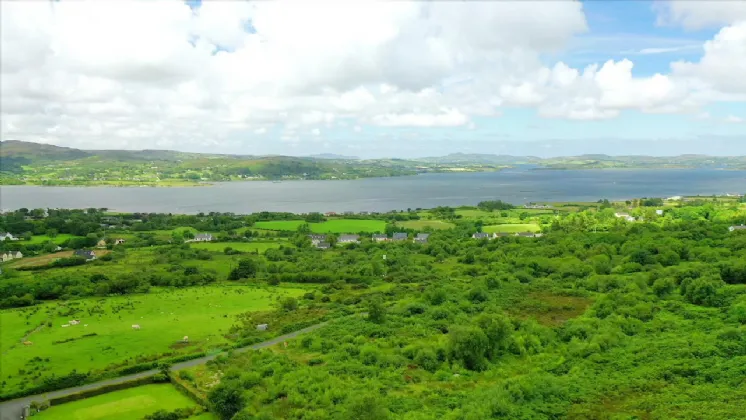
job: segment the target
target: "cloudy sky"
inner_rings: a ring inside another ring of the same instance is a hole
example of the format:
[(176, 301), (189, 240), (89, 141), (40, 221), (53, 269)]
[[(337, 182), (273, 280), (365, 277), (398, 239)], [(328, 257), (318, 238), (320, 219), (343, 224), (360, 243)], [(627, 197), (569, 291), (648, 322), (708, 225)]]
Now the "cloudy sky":
[(249, 154), (291, 154), (335, 153), (368, 157), (441, 155), (452, 152), (526, 154), (549, 156), (589, 153), (674, 155), (679, 153), (746, 154), (746, 1), (492, 1), (448, 2), (358, 1), (216, 2), (218, 1), (60, 1), (49, 3), (42, 1), (4, 1), (0, 3), (1, 47), (0, 137), (84, 148), (158, 149)]

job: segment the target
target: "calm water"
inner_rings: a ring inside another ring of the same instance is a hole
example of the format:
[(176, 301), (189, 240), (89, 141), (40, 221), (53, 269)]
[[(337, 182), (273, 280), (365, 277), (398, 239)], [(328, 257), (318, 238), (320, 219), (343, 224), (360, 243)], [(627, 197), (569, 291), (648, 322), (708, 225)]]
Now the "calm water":
[(264, 211), (308, 212), (313, 211), (384, 211), (411, 208), (430, 208), (438, 206), (474, 205), (482, 200), (499, 199), (517, 204), (535, 201), (594, 201), (601, 198), (622, 199), (637, 197), (664, 197), (676, 195), (705, 195), (746, 192), (746, 171), (731, 171), (706, 169), (646, 170), (573, 170), (560, 171), (515, 169), (500, 172), (460, 174), (431, 174), (409, 177), (381, 178), (346, 181), (288, 181), (280, 183), (264, 182), (233, 182), (204, 187), (169, 188), (65, 187), (0, 186), (0, 205), (1, 209), (34, 208), (76, 208), (103, 207), (120, 211), (191, 213), (215, 211), (241, 213)]

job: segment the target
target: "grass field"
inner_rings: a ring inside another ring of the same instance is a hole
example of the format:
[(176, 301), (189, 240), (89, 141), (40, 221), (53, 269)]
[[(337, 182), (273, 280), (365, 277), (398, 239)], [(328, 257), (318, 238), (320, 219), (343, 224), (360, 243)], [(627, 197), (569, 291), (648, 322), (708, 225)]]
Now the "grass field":
[(446, 229), (450, 229), (454, 227), (454, 224), (438, 220), (410, 220), (412, 221), (397, 222), (396, 225), (406, 229), (411, 229), (420, 230), (426, 228), (430, 228), (438, 230)]
[(274, 248), (278, 248), (282, 245), (289, 245), (288, 241), (284, 243), (278, 242), (247, 242), (225, 243), (203, 242), (196, 242), (189, 245), (193, 248), (210, 250), (208, 251), (223, 252), (227, 246), (228, 247), (241, 252), (253, 252), (258, 250), (260, 253), (264, 253), (267, 249)]
[[(178, 391), (171, 384), (152, 384), (113, 392), (52, 407), (34, 416), (34, 419), (45, 420), (131, 420), (140, 419), (147, 415), (159, 410), (172, 411), (179, 408), (187, 408), (196, 406), (196, 403)], [(206, 413), (196, 417), (204, 420), (217, 419), (212, 414)]]
[(69, 234), (59, 234), (53, 238), (45, 235), (32, 236), (29, 241), (20, 241), (19, 243), (26, 245), (29, 244), (38, 244), (45, 243), (51, 241), (57, 244), (60, 244), (65, 241), (72, 238), (77, 237)]
[(500, 225), (483, 226), (483, 231), (488, 233), (501, 232), (505, 233), (526, 232), (536, 232), (540, 231), (540, 226), (533, 224), (502, 224)]
[[(103, 370), (113, 364), (135, 364), (140, 355), (151, 356), (169, 352), (181, 354), (205, 351), (226, 344), (229, 340), (223, 336), (234, 322), (235, 315), (249, 311), (267, 310), (275, 306), (277, 299), (287, 296), (299, 296), (307, 290), (290, 288), (263, 289), (241, 286), (211, 286), (196, 288), (190, 288), (123, 297), (95, 298), (45, 304), (27, 308), (0, 311), (0, 337), (3, 365), (0, 380), (8, 382), (2, 391), (9, 392), (16, 391), (24, 380), (36, 383), (40, 377), (50, 374), (65, 374), (75, 369), (79, 372)], [(80, 319), (80, 325), (61, 326), (73, 319)], [(190, 336), (188, 346), (179, 343), (184, 335)], [(141, 330), (132, 330), (132, 324), (140, 324)], [(24, 346), (21, 341), (32, 343)]]
[[(333, 219), (325, 222), (309, 224), (311, 231), (317, 233), (346, 233), (369, 232), (384, 232), (386, 223), (380, 220), (352, 219)], [(294, 231), (305, 222), (301, 220), (291, 220), (289, 221), (276, 221), (256, 222), (253, 226), (260, 229), (275, 230)]]

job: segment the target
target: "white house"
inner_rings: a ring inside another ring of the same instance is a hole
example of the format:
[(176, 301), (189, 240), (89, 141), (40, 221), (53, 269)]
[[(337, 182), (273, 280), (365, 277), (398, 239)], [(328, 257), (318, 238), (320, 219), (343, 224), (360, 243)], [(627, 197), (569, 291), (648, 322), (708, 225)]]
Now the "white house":
[(618, 218), (622, 218), (629, 222), (634, 222), (635, 220), (636, 219), (627, 213), (623, 212), (619, 212), (614, 214), (614, 216)]
[(8, 240), (15, 241), (20, 239), (16, 237), (11, 234), (12, 233), (6, 232), (0, 232), (0, 241)]
[(664, 211), (661, 209), (657, 209), (656, 211), (656, 215), (659, 215), (660, 216), (664, 214)]
[(488, 233), (482, 232), (476, 232), (478, 233), (474, 233), (472, 236), (473, 239), (490, 239), (491, 237), (492, 236)]
[(359, 239), (359, 235), (355, 234), (346, 234), (344, 235), (340, 235), (340, 236), (337, 242), (340, 244), (359, 243), (360, 243)]
[(737, 231), (746, 231), (746, 225), (740, 224), (742, 225), (738, 225), (730, 226), (729, 229), (730, 232)]
[(193, 241), (198, 242), (212, 241), (213, 240), (213, 236), (211, 234), (207, 233), (201, 233), (196, 235), (195, 234)]

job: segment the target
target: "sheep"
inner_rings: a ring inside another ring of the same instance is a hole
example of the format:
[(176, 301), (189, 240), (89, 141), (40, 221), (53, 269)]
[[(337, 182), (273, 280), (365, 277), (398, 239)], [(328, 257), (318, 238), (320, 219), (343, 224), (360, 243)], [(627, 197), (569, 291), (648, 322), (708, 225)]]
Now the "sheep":
[(188, 343), (189, 339), (188, 336), (184, 336), (182, 340), (183, 343)]
[(62, 326), (63, 328), (71, 326), (68, 324), (63, 324)]
[(139, 324), (133, 324), (132, 327), (133, 330), (140, 330), (140, 328), (141, 328)]

